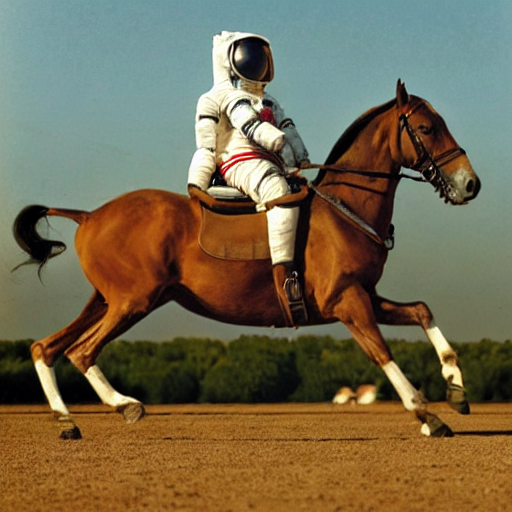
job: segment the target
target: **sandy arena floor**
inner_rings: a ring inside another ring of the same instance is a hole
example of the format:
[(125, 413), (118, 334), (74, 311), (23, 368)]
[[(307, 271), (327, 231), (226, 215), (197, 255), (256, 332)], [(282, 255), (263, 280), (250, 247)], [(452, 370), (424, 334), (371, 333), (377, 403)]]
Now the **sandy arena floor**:
[(417, 420), (398, 403), (377, 403), (367, 406), (317, 404), (148, 406), (148, 416), (135, 425), (126, 425), (121, 416), (100, 405), (70, 407), (84, 438), (77, 441), (59, 440), (59, 429), (45, 406), (0, 406), (0, 512), (101, 512), (105, 511), (278, 512), (282, 511), (429, 512), (512, 512), (512, 404), (474, 404), (471, 416), (459, 416), (444, 404), (432, 404), (432, 409), (456, 432), (453, 438), (434, 439), (421, 437)]

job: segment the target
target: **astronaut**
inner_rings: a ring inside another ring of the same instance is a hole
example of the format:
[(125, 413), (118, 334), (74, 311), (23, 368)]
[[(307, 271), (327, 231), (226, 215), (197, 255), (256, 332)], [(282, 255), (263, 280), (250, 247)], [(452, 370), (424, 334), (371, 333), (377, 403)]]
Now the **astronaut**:
[(285, 176), (290, 172), (301, 168), (309, 163), (307, 150), (291, 119), (287, 118), (276, 99), (265, 92), (265, 87), (274, 77), (273, 59), (269, 41), (261, 36), (249, 33), (223, 31), (213, 37), (213, 88), (199, 98), (196, 111), (195, 133), (197, 147), (189, 167), (188, 184), (207, 191), (214, 171), (218, 168), (228, 185), (240, 190), (255, 202), (258, 211), (266, 211), (269, 244), (277, 293), (288, 324), (294, 325), (305, 320), (306, 314), (297, 273), (294, 266), (295, 241), (299, 212), (297, 207), (274, 207), (268, 210), (265, 204), (291, 192)]

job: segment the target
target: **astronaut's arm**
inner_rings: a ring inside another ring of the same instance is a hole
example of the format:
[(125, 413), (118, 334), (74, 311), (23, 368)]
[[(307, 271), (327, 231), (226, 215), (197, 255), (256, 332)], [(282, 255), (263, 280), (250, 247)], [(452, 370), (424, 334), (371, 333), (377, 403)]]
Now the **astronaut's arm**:
[(202, 190), (206, 190), (209, 186), (212, 175), (216, 168), (216, 130), (219, 119), (218, 108), (217, 104), (207, 95), (203, 95), (198, 102), (196, 113), (195, 133), (196, 141), (196, 148), (189, 167), (188, 178), (188, 184), (197, 186)]
[(285, 140), (285, 134), (269, 122), (260, 120), (258, 112), (252, 106), (249, 100), (239, 98), (231, 102), (226, 109), (226, 113), (233, 127), (239, 130), (246, 138), (260, 146), (272, 152), (279, 152), (283, 147)]
[(281, 151), (281, 155), (288, 167), (301, 167), (310, 163), (308, 152), (303, 141), (292, 120), (287, 118), (280, 123), (279, 127), (285, 134), (285, 144)]
[(278, 127), (285, 135), (285, 143), (281, 149), (280, 154), (288, 168), (297, 168), (309, 163), (309, 155), (304, 143), (293, 121), (285, 115), (284, 111), (278, 102), (275, 98), (267, 94), (263, 102), (272, 109)]

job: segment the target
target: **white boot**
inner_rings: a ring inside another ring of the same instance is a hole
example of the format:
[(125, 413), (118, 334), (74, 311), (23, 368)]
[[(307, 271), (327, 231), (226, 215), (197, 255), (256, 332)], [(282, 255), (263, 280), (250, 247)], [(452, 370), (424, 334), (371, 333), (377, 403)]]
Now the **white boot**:
[(274, 207), (267, 212), (269, 244), (273, 266), (273, 278), (282, 311), (288, 326), (293, 326), (305, 323), (308, 318), (298, 274), (294, 268), (294, 260), (296, 233), (299, 215), (299, 208)]
[(274, 265), (285, 262), (293, 262), (294, 260), (296, 233), (299, 215), (299, 207), (290, 208), (280, 207), (275, 207), (267, 211), (268, 235), (272, 264)]

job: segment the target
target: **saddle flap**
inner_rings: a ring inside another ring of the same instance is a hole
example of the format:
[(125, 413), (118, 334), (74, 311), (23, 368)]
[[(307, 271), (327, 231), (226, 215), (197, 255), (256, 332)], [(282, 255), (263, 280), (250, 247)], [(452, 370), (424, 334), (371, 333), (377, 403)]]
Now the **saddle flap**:
[[(219, 198), (219, 191), (215, 190), (216, 197), (194, 186), (189, 185), (188, 189), (190, 197), (198, 200), (202, 208), (202, 223), (199, 238), (199, 246), (209, 255), (217, 258), (233, 260), (259, 260), (271, 258), (268, 237), (266, 212), (257, 212), (255, 203), (248, 197), (229, 187), (213, 187), (217, 189), (224, 188)], [(302, 183), (298, 191), (281, 197), (266, 204), (267, 209), (277, 206), (293, 206), (298, 204), (309, 195), (309, 187)]]
[(217, 258), (233, 260), (253, 260), (270, 259), (270, 250), (268, 242), (266, 213), (231, 215), (225, 215), (203, 207), (202, 212), (202, 224), (199, 239), (199, 245), (209, 255)]

